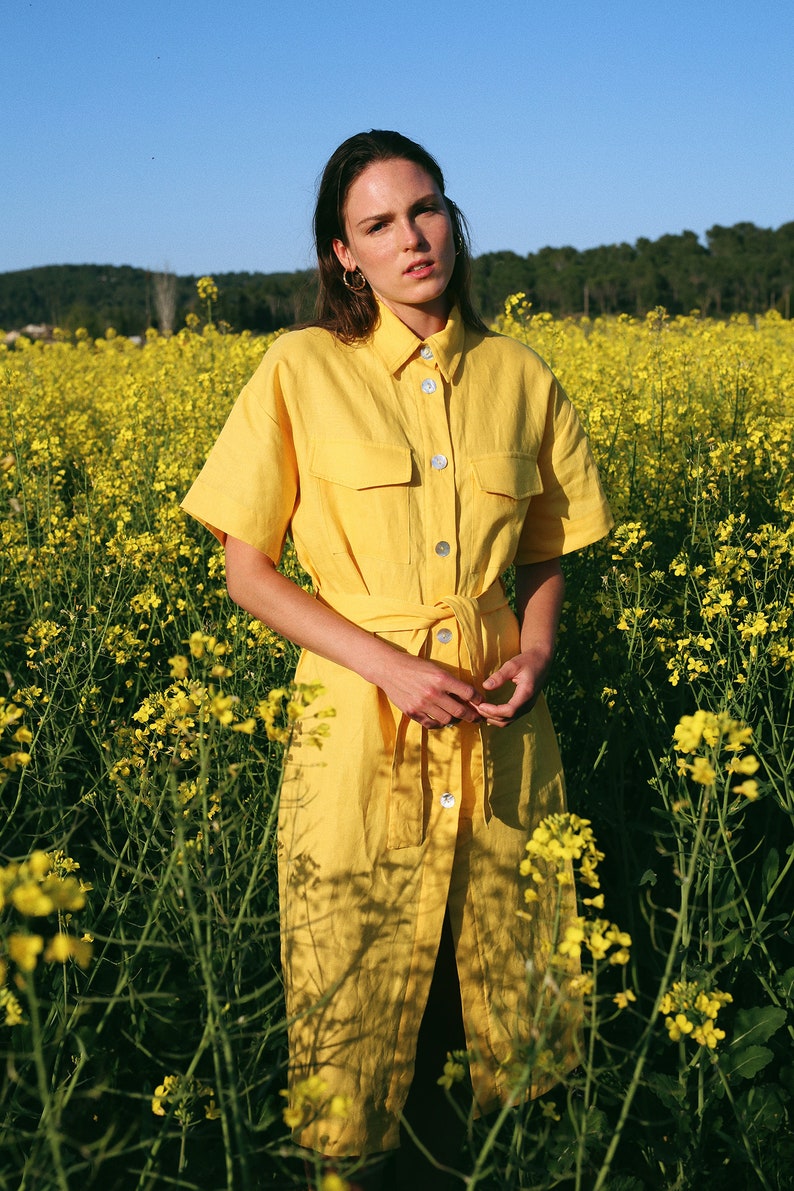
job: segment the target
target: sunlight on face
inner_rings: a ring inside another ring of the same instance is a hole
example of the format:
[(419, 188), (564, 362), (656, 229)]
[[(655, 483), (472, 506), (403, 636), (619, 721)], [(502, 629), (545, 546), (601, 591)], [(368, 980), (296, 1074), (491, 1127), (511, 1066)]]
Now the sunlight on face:
[(369, 165), (350, 187), (344, 209), (346, 242), (334, 240), (334, 249), (345, 270), (360, 270), (377, 296), (404, 322), (422, 338), (445, 326), (450, 304), (446, 292), (455, 264), (452, 224), (445, 200), (434, 181), (423, 168), (405, 159), (391, 159)]

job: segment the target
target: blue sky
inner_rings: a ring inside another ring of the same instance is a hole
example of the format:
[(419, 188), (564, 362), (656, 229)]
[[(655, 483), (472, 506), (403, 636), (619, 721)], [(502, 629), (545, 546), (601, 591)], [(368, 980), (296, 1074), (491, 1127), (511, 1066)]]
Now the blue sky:
[(505, 248), (524, 254), (546, 245), (590, 246), (747, 221), (771, 228), (794, 219), (794, 5), (791, 0), (587, 1), (390, 0), (314, 0), (136, 0), (4, 0), (0, 5), (0, 110), (3, 114), (0, 196), (0, 271), (63, 263), (125, 264), (197, 274), (238, 270), (287, 271), (312, 265), (310, 225), (316, 178), (329, 154), (349, 134), (370, 127), (395, 127), (427, 145), (444, 167), (449, 191), (470, 218), (476, 254)]

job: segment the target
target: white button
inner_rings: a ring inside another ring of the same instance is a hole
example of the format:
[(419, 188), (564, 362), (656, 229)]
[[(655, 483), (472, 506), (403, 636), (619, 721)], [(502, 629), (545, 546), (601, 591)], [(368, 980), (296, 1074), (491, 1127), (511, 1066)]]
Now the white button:
[(427, 378), (421, 383), (421, 390), (427, 394), (431, 394), (435, 392), (437, 387), (436, 383), (432, 378)]
[(435, 454), (431, 460), (431, 464), (434, 469), (441, 470), (447, 467), (448, 463), (448, 460), (446, 456), (442, 454)]
[(455, 799), (454, 795), (448, 792), (446, 792), (440, 796), (440, 805), (446, 809), (454, 807), (455, 803)]
[(437, 631), (436, 636), (438, 641), (445, 644), (451, 642), (453, 634), (451, 630), (447, 628), (443, 628)]
[(433, 359), (433, 353), (429, 346), (423, 345), (420, 349), (420, 355), (423, 359), (428, 360)]
[(435, 550), (436, 554), (441, 557), (447, 557), (450, 552), (450, 546), (448, 542), (442, 540), (436, 543)]

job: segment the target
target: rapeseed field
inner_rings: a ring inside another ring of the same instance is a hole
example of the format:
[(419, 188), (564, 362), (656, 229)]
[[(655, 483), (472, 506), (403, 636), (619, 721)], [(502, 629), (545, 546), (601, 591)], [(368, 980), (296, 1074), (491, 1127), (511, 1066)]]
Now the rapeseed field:
[[(111, 331), (0, 349), (0, 641), (0, 1188), (254, 1188), (306, 1186), (306, 1175), (287, 1128), (326, 1105), (325, 1089), (310, 1080), (285, 1101), (285, 1030), (278, 962), (275, 831), (281, 752), (295, 744), (320, 752), (334, 720), (311, 717), (312, 692), (289, 682), (296, 650), (228, 602), (220, 547), (177, 508), (234, 400), (271, 341), (212, 324), (213, 285), (202, 278), (206, 319), (137, 347)], [(549, 362), (576, 403), (598, 460), (617, 524), (609, 539), (566, 561), (568, 596), (549, 697), (566, 765), (571, 810), (535, 831), (523, 863), (527, 931), (543, 885), (554, 889), (566, 859), (577, 869), (581, 917), (555, 940), (532, 1053), (517, 1051), (510, 1066), (513, 1102), (493, 1119), (471, 1119), (460, 1170), (470, 1188), (599, 1188), (789, 1187), (794, 1156), (794, 709), (792, 705), (794, 650), (794, 325), (777, 314), (719, 322), (698, 316), (554, 321), (514, 295), (496, 328), (527, 342)], [(581, 1063), (573, 1073), (556, 1072), (542, 1022), (573, 1007), (582, 1024)], [(538, 1068), (562, 1078), (548, 1095), (528, 1103), (523, 1093)], [(339, 1191), (353, 1175), (317, 1161), (313, 1185)], [(465, 1078), (467, 1055), (455, 1053), (438, 1076), (447, 1088)], [(304, 581), (289, 552), (282, 566)]]

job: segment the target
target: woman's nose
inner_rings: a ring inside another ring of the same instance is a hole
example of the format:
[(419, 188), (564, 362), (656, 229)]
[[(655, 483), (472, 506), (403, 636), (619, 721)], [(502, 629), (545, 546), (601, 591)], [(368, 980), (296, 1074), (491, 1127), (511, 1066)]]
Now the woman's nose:
[(420, 228), (416, 222), (412, 220), (406, 220), (403, 229), (403, 239), (405, 247), (409, 249), (415, 249), (427, 246), (425, 238)]

